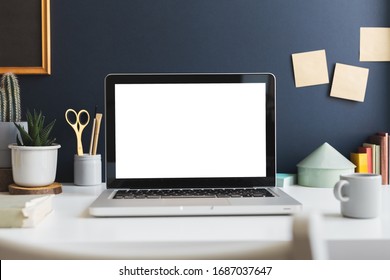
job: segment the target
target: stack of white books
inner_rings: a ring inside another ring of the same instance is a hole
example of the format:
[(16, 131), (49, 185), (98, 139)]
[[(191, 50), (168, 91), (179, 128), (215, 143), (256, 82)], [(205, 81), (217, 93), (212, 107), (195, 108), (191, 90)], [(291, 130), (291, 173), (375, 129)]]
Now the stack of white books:
[(34, 227), (40, 223), (52, 210), (52, 197), (55, 195), (0, 195), (0, 228), (31, 227)]

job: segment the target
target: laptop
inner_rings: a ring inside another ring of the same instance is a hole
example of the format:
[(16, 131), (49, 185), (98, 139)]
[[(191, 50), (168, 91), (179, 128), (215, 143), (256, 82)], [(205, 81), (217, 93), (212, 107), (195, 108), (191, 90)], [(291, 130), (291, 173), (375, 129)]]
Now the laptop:
[(88, 209), (92, 216), (172, 216), (291, 214), (301, 209), (300, 203), (275, 186), (276, 161), (275, 144), (275, 76), (267, 73), (246, 73), (244, 74), (109, 74), (105, 80), (105, 105), (106, 181), (107, 187)]

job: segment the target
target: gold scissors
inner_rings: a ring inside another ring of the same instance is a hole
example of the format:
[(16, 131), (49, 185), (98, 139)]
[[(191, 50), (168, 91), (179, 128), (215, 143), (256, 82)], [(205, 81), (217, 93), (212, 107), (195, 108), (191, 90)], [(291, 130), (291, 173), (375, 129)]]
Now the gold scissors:
[[(68, 124), (72, 127), (75, 132), (77, 140), (77, 154), (80, 156), (84, 155), (82, 143), (82, 133), (84, 129), (88, 124), (90, 120), (90, 116), (88, 112), (84, 109), (80, 110), (78, 113), (74, 110), (72, 109), (68, 109), (65, 113), (65, 117)], [(81, 116), (82, 114), (86, 114), (87, 118), (88, 119), (84, 122), (81, 121)], [(74, 123), (69, 117), (70, 114), (74, 114), (75, 119)]]

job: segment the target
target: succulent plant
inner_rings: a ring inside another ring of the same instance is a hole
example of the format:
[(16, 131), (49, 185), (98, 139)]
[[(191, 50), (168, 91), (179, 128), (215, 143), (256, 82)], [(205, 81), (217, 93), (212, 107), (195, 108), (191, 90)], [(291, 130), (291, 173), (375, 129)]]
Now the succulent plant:
[(38, 114), (35, 109), (32, 115), (28, 110), (27, 114), (26, 114), (28, 126), (28, 133), (20, 124), (14, 123), (20, 133), (20, 137), (17, 136), (16, 142), (18, 146), (49, 146), (53, 144), (56, 139), (54, 138), (50, 138), (50, 134), (54, 125), (56, 120), (54, 120), (45, 126), (44, 124), (45, 120), (45, 116), (43, 116), (41, 110)]
[(1, 77), (0, 90), (0, 121), (7, 122), (5, 121), (14, 122), (21, 122), (21, 112), (20, 91), (19, 84), (16, 76), (12, 73), (6, 73)]

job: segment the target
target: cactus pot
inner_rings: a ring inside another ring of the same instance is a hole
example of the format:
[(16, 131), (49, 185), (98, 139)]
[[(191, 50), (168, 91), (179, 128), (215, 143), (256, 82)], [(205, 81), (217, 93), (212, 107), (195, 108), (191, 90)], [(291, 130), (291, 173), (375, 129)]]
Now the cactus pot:
[[(8, 147), (8, 145), (15, 142), (16, 140), (16, 136), (18, 132), (16, 127), (13, 122), (0, 122), (0, 168), (11, 168), (11, 152)], [(27, 131), (27, 122), (18, 122), (16, 123), (21, 124)]]
[(14, 181), (17, 185), (25, 187), (38, 187), (50, 185), (55, 181), (57, 166), (57, 160), (58, 150), (61, 146), (57, 144), (54, 144), (50, 146), (17, 146), (17, 144), (12, 144), (8, 146), (11, 150), (12, 160), (12, 172)]

